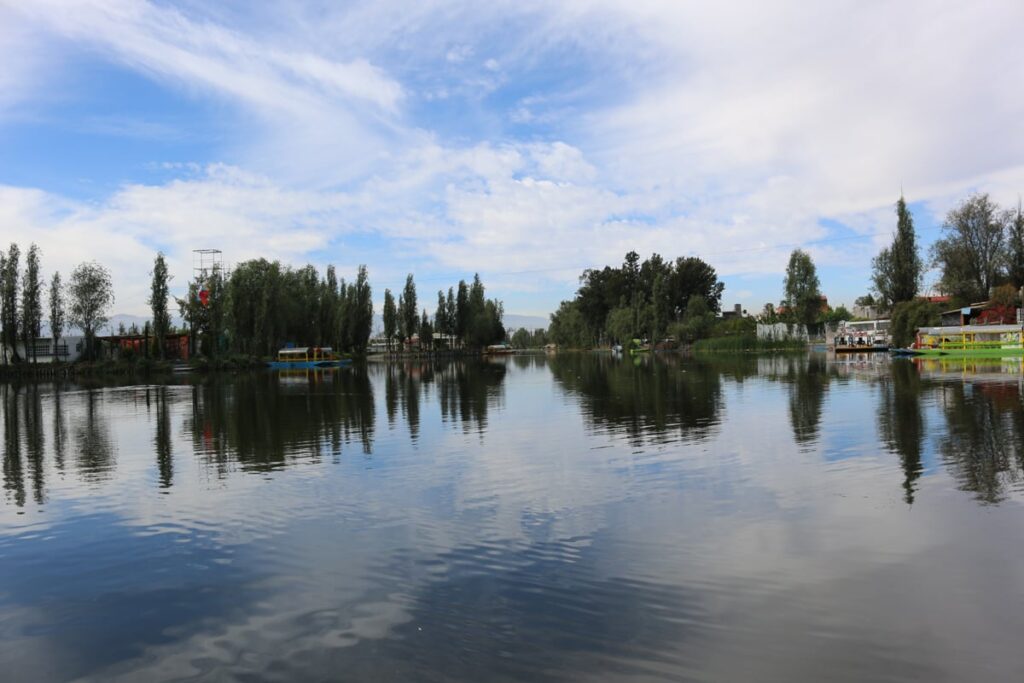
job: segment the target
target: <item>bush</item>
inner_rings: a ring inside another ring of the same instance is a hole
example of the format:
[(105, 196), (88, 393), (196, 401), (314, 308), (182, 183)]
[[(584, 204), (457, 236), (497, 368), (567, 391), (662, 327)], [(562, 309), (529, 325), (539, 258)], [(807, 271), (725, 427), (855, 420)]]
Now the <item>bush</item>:
[(906, 348), (914, 341), (918, 328), (938, 325), (940, 321), (940, 310), (938, 306), (922, 299), (915, 300), (896, 304), (892, 311), (890, 322), (890, 331), (892, 339), (892, 345), (897, 348)]

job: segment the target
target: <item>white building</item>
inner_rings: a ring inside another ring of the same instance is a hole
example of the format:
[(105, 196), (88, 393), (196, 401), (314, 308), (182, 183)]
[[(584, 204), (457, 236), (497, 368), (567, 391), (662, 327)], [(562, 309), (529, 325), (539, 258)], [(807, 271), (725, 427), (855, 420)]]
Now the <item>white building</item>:
[[(69, 336), (59, 338), (56, 357), (61, 362), (74, 362), (82, 355), (84, 348), (84, 336)], [(29, 348), (30, 352), (34, 350), (37, 363), (51, 363), (54, 359), (54, 348), (53, 339), (49, 337), (36, 338)], [(22, 361), (32, 362), (32, 354), (26, 352), (24, 342), (19, 341), (15, 346), (18, 354)], [(13, 355), (9, 346), (5, 348), (0, 347), (0, 363), (10, 363)]]

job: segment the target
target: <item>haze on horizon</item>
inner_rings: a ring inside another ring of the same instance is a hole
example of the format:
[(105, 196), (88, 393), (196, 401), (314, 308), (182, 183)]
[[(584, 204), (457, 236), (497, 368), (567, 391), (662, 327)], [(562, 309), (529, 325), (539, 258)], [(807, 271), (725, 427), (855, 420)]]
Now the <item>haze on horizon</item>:
[(191, 249), (220, 248), (228, 264), (260, 256), (296, 264), (335, 265), (346, 279), (367, 263), (376, 301), (413, 271), (422, 296), (478, 273), (510, 314), (545, 315), (575, 291), (582, 268), (620, 263), (625, 253), (699, 256), (715, 266), (727, 287), (722, 303), (756, 310), (780, 297), (785, 260), (796, 245), (810, 250), (830, 301), (849, 304), (868, 289), (870, 261), (895, 229), (894, 203), (902, 190), (911, 206), (923, 245), (933, 242), (946, 209), (973, 191), (987, 191), (1003, 205), (1015, 205), (1024, 187), (1024, 62), (1018, 42), (1024, 7), (1020, 2), (801, 3), (560, 2), (291, 3), (285, 8), (236, 3), (37, 0), (0, 6), (0, 243), (40, 244), (45, 274), (95, 258), (113, 271), (118, 313), (145, 315), (150, 265), (157, 249), (168, 255), (178, 295), (191, 275)]

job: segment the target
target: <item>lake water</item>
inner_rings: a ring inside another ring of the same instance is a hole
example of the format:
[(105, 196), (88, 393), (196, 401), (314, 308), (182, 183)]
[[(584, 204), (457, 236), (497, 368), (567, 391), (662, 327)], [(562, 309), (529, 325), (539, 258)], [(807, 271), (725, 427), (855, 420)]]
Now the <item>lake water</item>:
[(566, 354), (447, 364), (374, 364), (331, 372), (181, 378), (177, 383), (120, 385), (38, 384), (0, 386), (3, 462), (0, 508), (0, 678), (10, 681), (121, 680), (719, 681), (1020, 680), (1024, 674), (1024, 419), (1021, 364), (890, 362), (887, 358), (755, 357), (694, 360)]

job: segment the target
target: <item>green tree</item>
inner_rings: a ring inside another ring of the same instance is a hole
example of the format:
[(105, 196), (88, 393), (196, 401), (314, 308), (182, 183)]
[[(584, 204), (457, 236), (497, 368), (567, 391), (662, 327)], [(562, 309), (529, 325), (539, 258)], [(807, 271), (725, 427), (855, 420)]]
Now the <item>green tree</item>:
[(2, 274), (2, 314), (2, 337), (5, 349), (5, 353), (10, 350), (12, 362), (17, 363), (21, 360), (16, 347), (19, 336), (19, 312), (18, 307), (19, 293), (20, 250), (17, 244), (12, 243), (3, 263)]
[(352, 329), (351, 344), (351, 349), (358, 353), (363, 353), (367, 349), (373, 326), (373, 314), (372, 291), (368, 278), (368, 272), (365, 265), (360, 265), (355, 283), (348, 288), (351, 299), (351, 312), (350, 316)]
[(634, 317), (631, 308), (622, 306), (614, 309), (607, 316), (606, 330), (609, 338), (614, 342), (625, 345), (638, 334), (634, 325)]
[(69, 322), (81, 329), (85, 338), (85, 355), (87, 359), (96, 359), (95, 339), (96, 330), (108, 321), (108, 310), (115, 300), (112, 282), (109, 272), (105, 267), (95, 262), (87, 262), (79, 265), (72, 272), (69, 284)]
[(533, 340), (531, 334), (523, 327), (519, 328), (512, 334), (510, 342), (513, 347), (519, 349), (525, 349), (530, 348)]
[(433, 327), (426, 309), (423, 309), (419, 329), (419, 336), (421, 349), (431, 349), (433, 342)]
[(548, 332), (550, 339), (557, 345), (567, 348), (586, 348), (590, 346), (592, 341), (586, 322), (580, 309), (578, 301), (563, 301), (556, 312), (551, 314)]
[(938, 306), (922, 299), (898, 303), (893, 309), (890, 321), (890, 331), (893, 345), (898, 348), (908, 347), (915, 339), (917, 328), (938, 325), (940, 320), (940, 312)]
[(33, 363), (37, 361), (37, 351), (35, 341), (40, 335), (43, 315), (42, 296), (42, 281), (40, 272), (39, 251), (38, 246), (32, 243), (27, 253), (26, 266), (22, 281), (22, 302), (21, 325), (26, 358), (30, 355)]
[(933, 264), (941, 269), (940, 285), (944, 291), (966, 302), (987, 300), (990, 291), (1001, 275), (1001, 268), (1006, 258), (1004, 251), (1006, 238), (1004, 227), (1007, 217), (986, 194), (975, 194), (948, 212), (943, 226), (944, 236), (932, 246)]
[(442, 334), (448, 334), (447, 304), (443, 290), (438, 290), (438, 300), (434, 318), (434, 324), (435, 332)]
[(1009, 248), (1008, 259), (1008, 275), (1014, 287), (1018, 289), (1024, 285), (1024, 214), (1020, 200), (1018, 206), (1011, 218), (1007, 221), (1008, 233), (1007, 240)]
[(391, 345), (396, 333), (397, 319), (397, 310), (393, 296), (390, 290), (385, 288), (383, 310), (383, 318), (384, 334), (387, 341), (389, 352), (391, 349)]
[(157, 355), (161, 360), (165, 359), (165, 341), (171, 322), (168, 304), (169, 289), (168, 285), (170, 278), (163, 252), (158, 252), (154, 262), (151, 284), (151, 291), (149, 299), (152, 315), (152, 327), (155, 338)]
[(787, 266), (784, 283), (785, 303), (787, 307), (792, 313), (796, 321), (805, 325), (810, 329), (817, 319), (820, 311), (821, 303), (821, 297), (819, 289), (819, 281), (813, 261), (808, 253), (797, 249), (792, 252)]
[(470, 324), (469, 291), (468, 287), (464, 280), (459, 280), (455, 302), (456, 306), (456, 328), (455, 333), (461, 342), (465, 342)]
[(408, 274), (403, 292), (400, 298), (401, 304), (399, 312), (402, 329), (404, 337), (410, 338), (417, 333), (419, 320), (418, 315), (417, 297), (413, 274)]
[(446, 298), (445, 310), (446, 314), (445, 318), (446, 326), (445, 333), (452, 336), (457, 335), (457, 306), (454, 294), (453, 288), (449, 287)]
[(875, 290), (884, 304), (889, 307), (897, 303), (914, 299), (919, 291), (923, 267), (918, 251), (912, 216), (902, 195), (896, 204), (897, 226), (892, 245), (882, 250), (873, 261), (873, 282)]
[(53, 354), (54, 362), (59, 361), (58, 352), (58, 344), (63, 332), (65, 325), (65, 310), (60, 272), (55, 272), (51, 279), (49, 294), (49, 322), (53, 344)]

